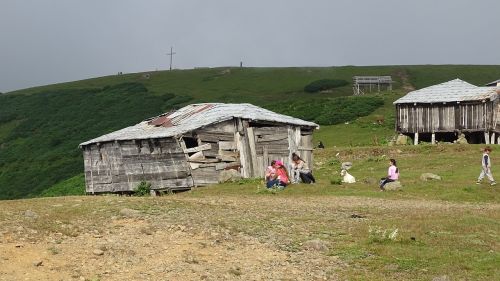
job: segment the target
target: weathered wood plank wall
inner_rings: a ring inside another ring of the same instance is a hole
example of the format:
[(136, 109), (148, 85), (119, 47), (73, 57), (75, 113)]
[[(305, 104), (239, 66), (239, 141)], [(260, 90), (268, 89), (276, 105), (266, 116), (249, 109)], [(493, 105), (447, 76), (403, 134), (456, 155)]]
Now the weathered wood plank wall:
[(396, 107), (396, 131), (404, 133), (424, 133), (443, 132), (466, 131), (489, 131), (496, 130), (497, 124), (497, 116), (498, 106), (496, 101), (493, 102), (488, 102), (473, 103), (423, 104), (398, 104)]
[(279, 124), (269, 124), (251, 123), (246, 120), (234, 119), (198, 129), (178, 138), (166, 138), (150, 140), (136, 140), (104, 143), (99, 145), (94, 144), (83, 147), (87, 193), (120, 192), (133, 191), (143, 180), (151, 183), (152, 189), (160, 190), (169, 189), (183, 189), (217, 183), (220, 172), (226, 169), (237, 169), (245, 178), (258, 177), (263, 177), (265, 169), (272, 160), (282, 160), (288, 168), (291, 160), (291, 153), (296, 152), (312, 166), (312, 129), (298, 127)]
[(184, 189), (192, 186), (192, 181), (184, 155), (183, 151), (172, 138), (157, 140), (145, 140), (114, 142), (104, 143), (100, 145), (94, 144), (84, 147), (84, 159), (86, 183), (86, 189), (88, 193), (116, 192), (122, 192), (133, 191), (143, 180), (151, 183), (151, 189), (163, 189), (167, 188), (178, 189)]

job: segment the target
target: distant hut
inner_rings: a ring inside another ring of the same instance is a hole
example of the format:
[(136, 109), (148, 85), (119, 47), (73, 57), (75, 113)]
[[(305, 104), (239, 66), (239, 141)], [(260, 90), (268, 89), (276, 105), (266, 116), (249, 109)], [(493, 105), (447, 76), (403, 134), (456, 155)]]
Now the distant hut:
[(464, 133), (470, 143), (485, 143), (489, 144), (500, 143), (500, 138), (495, 141), (495, 137), (500, 131), (500, 124), (498, 118), (498, 95), (495, 88), (487, 87), (479, 87), (458, 79), (414, 91), (395, 101), (396, 111), (396, 131), (413, 137), (416, 145), (421, 139), (433, 143), (437, 140), (450, 141), (454, 140), (459, 133)]
[(382, 90), (387, 90), (392, 91), (392, 87), (393, 81), (391, 76), (353, 76), (353, 87), (354, 95), (363, 95), (367, 92), (372, 92), (372, 90), (376, 90), (378, 93)]
[(189, 105), (176, 111), (164, 114), (144, 121), (136, 125), (113, 132), (80, 144), (83, 151), (85, 172), (86, 190), (89, 194), (112, 192), (131, 192), (143, 181), (150, 183), (153, 190), (183, 190), (218, 182), (218, 177), (221, 171), (229, 169), (237, 170), (244, 178), (263, 177), (265, 167), (274, 159), (283, 161), (289, 165), (291, 153), (296, 152), (312, 167), (313, 162), (312, 147), (312, 134), (314, 129), (320, 127), (314, 123), (276, 113), (250, 104), (236, 104), (206, 103)]

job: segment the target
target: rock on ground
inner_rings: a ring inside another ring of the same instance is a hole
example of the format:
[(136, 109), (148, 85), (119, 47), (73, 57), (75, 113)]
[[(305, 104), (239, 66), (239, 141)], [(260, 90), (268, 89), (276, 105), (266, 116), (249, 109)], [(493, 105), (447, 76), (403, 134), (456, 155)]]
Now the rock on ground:
[(24, 216), (27, 218), (35, 219), (38, 218), (38, 214), (35, 212), (31, 210), (27, 210), (24, 212)]
[(303, 244), (304, 248), (310, 250), (319, 251), (323, 252), (328, 251), (329, 248), (325, 242), (319, 239), (313, 239), (315, 240), (311, 240), (307, 241)]
[(390, 182), (384, 185), (384, 189), (387, 191), (395, 191), (401, 189), (402, 187), (401, 183), (398, 181), (394, 181), (396, 182)]
[(396, 145), (407, 145), (408, 143), (408, 136), (401, 134), (399, 136), (398, 134), (396, 141)]
[(140, 211), (132, 209), (126, 208), (124, 208), (120, 210), (120, 215), (124, 216), (125, 217), (136, 217), (140, 215)]
[(448, 281), (452, 280), (446, 275), (444, 275), (442, 276), (435, 277), (431, 280), (434, 281)]
[(431, 173), (424, 173), (422, 174), (421, 174), (420, 178), (422, 181), (435, 180), (441, 180), (441, 177), (438, 175)]
[(344, 162), (341, 164), (341, 168), (344, 170), (348, 170), (353, 167), (351, 166), (353, 165), (352, 162)]
[(372, 177), (368, 177), (368, 178), (363, 179), (363, 181), (365, 184), (372, 185), (377, 185), (378, 183), (377, 179), (376, 179)]

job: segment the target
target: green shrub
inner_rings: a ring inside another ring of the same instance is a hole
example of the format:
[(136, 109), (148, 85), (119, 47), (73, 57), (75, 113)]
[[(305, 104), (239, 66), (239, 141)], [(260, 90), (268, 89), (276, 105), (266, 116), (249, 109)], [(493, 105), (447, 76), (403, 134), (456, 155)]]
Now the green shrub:
[(339, 177), (334, 177), (336, 178), (331, 178), (330, 180), (330, 184), (335, 185), (342, 185), (342, 179)]
[(340, 97), (328, 99), (322, 99), (312, 100), (308, 102), (298, 101), (293, 103), (289, 103), (285, 106), (281, 105), (272, 105), (266, 107), (270, 109), (280, 113), (315, 122), (321, 125), (329, 125), (338, 124), (354, 120), (360, 117), (368, 115), (384, 104), (383, 98), (376, 96), (352, 96), (350, 97)]
[(346, 80), (336, 79), (320, 79), (322, 80), (317, 80), (312, 82), (304, 87), (304, 91), (310, 93), (316, 93), (316, 92), (328, 90), (348, 85), (349, 84)]
[(150, 196), (151, 184), (144, 181), (142, 181), (136, 188), (134, 191), (134, 195), (137, 196)]

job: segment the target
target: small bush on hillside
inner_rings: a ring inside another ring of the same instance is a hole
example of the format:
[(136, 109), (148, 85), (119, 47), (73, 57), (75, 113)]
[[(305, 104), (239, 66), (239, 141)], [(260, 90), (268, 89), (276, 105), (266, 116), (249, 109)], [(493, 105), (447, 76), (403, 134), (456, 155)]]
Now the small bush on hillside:
[(346, 80), (336, 79), (320, 79), (322, 80), (317, 80), (312, 82), (304, 87), (304, 91), (309, 93), (313, 93), (332, 89), (344, 86), (349, 84)]
[(142, 181), (136, 188), (134, 191), (134, 195), (137, 196), (146, 196), (150, 195), (151, 185), (151, 184), (144, 181)]

